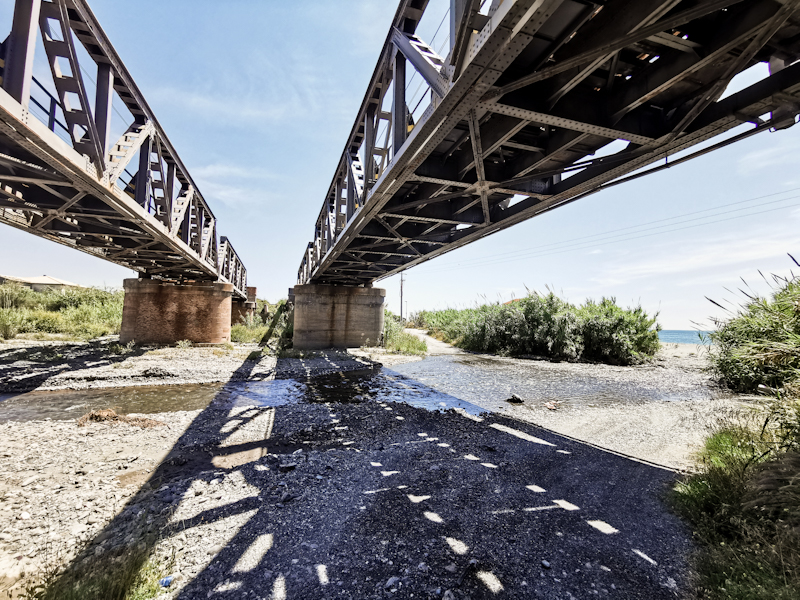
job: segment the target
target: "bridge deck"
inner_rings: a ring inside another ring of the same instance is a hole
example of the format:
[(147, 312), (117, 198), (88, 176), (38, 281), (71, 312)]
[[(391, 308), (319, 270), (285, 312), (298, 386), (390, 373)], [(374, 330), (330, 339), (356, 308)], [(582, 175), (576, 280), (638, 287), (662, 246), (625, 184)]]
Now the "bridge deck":
[[(715, 138), (731, 143), (725, 133), (742, 124), (752, 124), (735, 139), (794, 125), (800, 104), (800, 28), (797, 0), (636, 0), (508, 0), (487, 2), (451, 0), (449, 53), (443, 58), (415, 33), (428, 5), (427, 0), (402, 0), (388, 34), (371, 81), (315, 225), (313, 241), (308, 244), (298, 274), (298, 283), (368, 284), (557, 207), (625, 180), (625, 175)], [(720, 99), (732, 78), (758, 62), (769, 62), (771, 76), (737, 93)], [(407, 98), (408, 70), (423, 78), (430, 102), (422, 114)]]

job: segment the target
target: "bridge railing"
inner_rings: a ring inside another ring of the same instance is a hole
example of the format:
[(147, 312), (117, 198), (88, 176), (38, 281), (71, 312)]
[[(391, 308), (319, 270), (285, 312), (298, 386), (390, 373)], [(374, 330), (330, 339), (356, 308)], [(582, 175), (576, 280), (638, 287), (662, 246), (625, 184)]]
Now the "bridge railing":
[[(141, 227), (151, 239), (145, 243), (137, 231), (136, 243), (123, 243), (126, 234), (120, 230), (116, 236), (95, 236), (86, 229), (77, 245), (74, 224), (68, 233), (53, 226), (64, 220), (50, 217), (41, 210), (37, 215), (30, 200), (18, 209), (13, 205), (26, 197), (20, 181), (12, 181), (0, 172), (0, 180), (6, 189), (3, 208), (8, 217), (5, 222), (18, 226), (25, 220), (28, 231), (94, 254), (152, 276), (183, 279), (215, 279), (221, 276), (217, 223), (214, 214), (85, 0), (16, 0), (11, 33), (0, 49), (4, 98), (0, 104), (9, 114), (25, 120), (27, 113), (37, 118), (58, 138), (58, 142), (42, 132), (43, 142), (79, 163), (95, 188), (101, 188), (98, 198)], [(37, 38), (41, 39), (53, 81), (40, 82), (32, 76)], [(111, 142), (112, 113), (130, 118), (126, 128), (116, 141)], [(64, 202), (60, 212), (78, 211), (82, 203), (73, 197)], [(237, 293), (246, 294), (246, 281), (236, 280)], [(238, 266), (229, 272), (246, 273), (237, 255)], [(96, 70), (96, 78), (88, 77), (87, 65)], [(27, 177), (25, 183), (40, 186), (35, 178)], [(9, 101), (13, 99), (21, 105), (21, 112)], [(47, 227), (38, 225), (45, 218)]]

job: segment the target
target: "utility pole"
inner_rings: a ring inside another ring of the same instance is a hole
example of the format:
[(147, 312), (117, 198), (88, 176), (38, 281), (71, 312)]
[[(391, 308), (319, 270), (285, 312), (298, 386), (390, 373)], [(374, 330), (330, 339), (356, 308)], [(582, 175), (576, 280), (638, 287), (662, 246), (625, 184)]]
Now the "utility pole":
[(404, 272), (401, 272), (400, 291), (400, 317), (402, 323), (403, 317), (403, 288), (404, 276)]

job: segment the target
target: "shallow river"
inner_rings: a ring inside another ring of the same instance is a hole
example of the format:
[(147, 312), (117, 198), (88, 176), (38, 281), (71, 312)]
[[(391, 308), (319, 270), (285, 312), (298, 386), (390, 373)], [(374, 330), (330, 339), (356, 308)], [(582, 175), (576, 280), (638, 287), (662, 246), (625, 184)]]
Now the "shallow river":
[(507, 405), (504, 401), (515, 393), (529, 402), (558, 401), (568, 405), (596, 405), (610, 403), (637, 403), (655, 401), (675, 401), (711, 396), (707, 390), (663, 388), (551, 368), (547, 363), (520, 361), (472, 355), (431, 356), (421, 361), (402, 364), (391, 368), (367, 369), (315, 377), (307, 381), (288, 379), (263, 381), (173, 386), (165, 385), (71, 391), (31, 392), (20, 394), (0, 394), (0, 422), (42, 419), (71, 419), (95, 409), (111, 408), (121, 413), (153, 413), (204, 409), (208, 404), (274, 406), (300, 402), (357, 402), (369, 399), (387, 402), (403, 402), (430, 409), (458, 408), (474, 415), (484, 410), (497, 410)]

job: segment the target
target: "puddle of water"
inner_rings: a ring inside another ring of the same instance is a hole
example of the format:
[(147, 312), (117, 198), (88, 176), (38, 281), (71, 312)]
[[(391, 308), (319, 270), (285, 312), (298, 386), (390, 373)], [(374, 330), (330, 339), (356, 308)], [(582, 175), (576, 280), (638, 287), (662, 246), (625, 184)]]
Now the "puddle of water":
[(36, 391), (19, 394), (0, 394), (0, 422), (11, 421), (42, 420), (48, 418), (55, 420), (63, 420), (76, 418), (92, 410), (111, 408), (120, 413), (153, 413), (196, 410), (205, 408), (215, 398), (222, 388), (223, 384), (195, 384), (178, 386), (144, 386), (87, 390), (47, 391)]
[(698, 388), (680, 389), (663, 389), (638, 382), (617, 381), (567, 370), (554, 369), (547, 365), (541, 365), (534, 361), (525, 361), (523, 368), (515, 361), (483, 356), (457, 355), (430, 357), (424, 360), (395, 366), (395, 371), (409, 378), (426, 384), (469, 402), (475, 402), (493, 409), (507, 407), (505, 400), (513, 394), (522, 395), (525, 400), (540, 403), (557, 401), (570, 406), (598, 406), (623, 403), (634, 404), (656, 401), (681, 401), (711, 396), (709, 392)]
[(75, 391), (31, 392), (13, 395), (0, 395), (0, 422), (52, 419), (57, 420), (74, 419), (92, 410), (111, 408), (120, 413), (156, 414), (162, 412), (201, 410), (213, 403), (220, 408), (243, 406), (273, 407), (302, 402), (318, 403), (322, 402), (345, 403), (372, 401), (385, 402), (405, 402), (411, 405), (429, 410), (459, 409), (475, 415), (485, 411), (478, 406), (441, 392), (394, 372), (378, 368), (331, 374), (312, 378), (304, 382), (293, 379), (283, 379), (224, 384), (201, 384), (177, 386), (146, 386)]
[(701, 397), (710, 393), (696, 387), (685, 390), (649, 387), (641, 383), (618, 381), (538, 365), (536, 361), (526, 361), (523, 369), (515, 362), (491, 357), (462, 355), (442, 355), (396, 366), (392, 369), (371, 368), (347, 372), (336, 372), (302, 381), (294, 379), (180, 386), (148, 386), (77, 391), (33, 392), (15, 395), (0, 395), (0, 420), (71, 419), (95, 409), (112, 408), (122, 413), (152, 413), (203, 409), (213, 402), (221, 408), (250, 405), (272, 407), (303, 402), (327, 402), (340, 403), (374, 401), (388, 403), (401, 402), (429, 410), (460, 409), (471, 415), (507, 408), (505, 399), (516, 393), (533, 402), (559, 401), (569, 405), (595, 406), (613, 403), (640, 403), (654, 401), (680, 401)]

